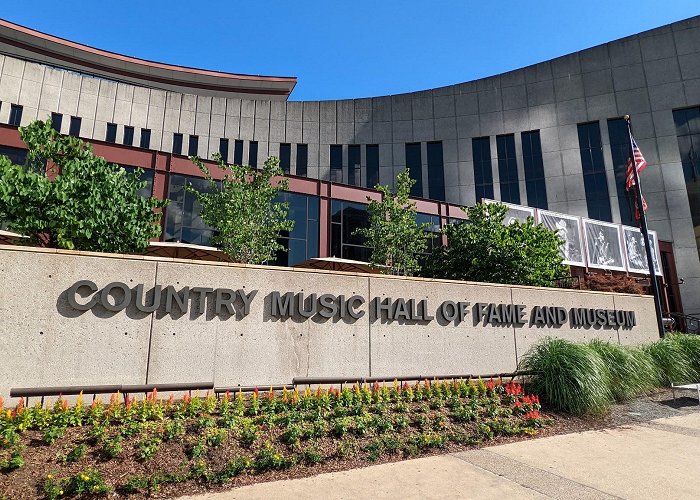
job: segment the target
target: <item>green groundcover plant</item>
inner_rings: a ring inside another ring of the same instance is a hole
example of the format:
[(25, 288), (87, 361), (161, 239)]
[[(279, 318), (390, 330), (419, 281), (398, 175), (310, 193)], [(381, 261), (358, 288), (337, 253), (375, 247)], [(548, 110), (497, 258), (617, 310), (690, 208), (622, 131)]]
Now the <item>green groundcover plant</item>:
[(658, 387), (700, 381), (700, 336), (681, 334), (668, 334), (661, 340), (642, 346), (629, 346), (595, 340), (587, 343), (576, 343), (561, 339), (548, 338), (533, 347), (521, 360), (519, 369), (531, 373), (528, 389), (539, 395), (556, 409), (579, 415), (589, 413), (598, 414), (606, 411), (614, 401), (620, 401), (645, 394)]
[(385, 457), (411, 457), (451, 445), (473, 445), (502, 436), (531, 436), (551, 421), (540, 412), (539, 397), (525, 393), (520, 383), (478, 379), (474, 380), (424, 381), (416, 384), (368, 385), (314, 390), (225, 394), (219, 398), (211, 396), (161, 399), (155, 391), (141, 401), (115, 394), (107, 405), (97, 399), (87, 406), (80, 399), (72, 406), (60, 398), (53, 405), (25, 407), (21, 400), (14, 408), (0, 408), (0, 463), (4, 477), (0, 475), (0, 491), (3, 485), (23, 491), (39, 491), (48, 499), (120, 493), (150, 494), (171, 483), (222, 484), (234, 478), (346, 460), (374, 462)]

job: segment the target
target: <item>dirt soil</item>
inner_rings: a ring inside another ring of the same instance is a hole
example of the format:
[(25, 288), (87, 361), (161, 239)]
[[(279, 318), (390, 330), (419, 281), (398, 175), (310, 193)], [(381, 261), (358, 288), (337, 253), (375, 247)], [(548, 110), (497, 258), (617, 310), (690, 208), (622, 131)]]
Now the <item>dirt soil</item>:
[[(614, 406), (608, 414), (597, 418), (590, 417), (582, 418), (550, 411), (545, 408), (543, 412), (554, 421), (551, 425), (543, 428), (534, 436), (499, 437), (477, 445), (460, 445), (448, 442), (443, 448), (424, 450), (418, 456), (443, 454), (562, 434), (637, 424), (659, 418), (670, 417), (700, 411), (697, 400), (680, 396), (674, 401), (670, 390), (662, 390), (653, 394)], [(225, 490), (253, 483), (296, 478), (402, 460), (408, 458), (400, 450), (393, 454), (383, 455), (375, 462), (369, 463), (364, 456), (354, 456), (346, 458), (331, 458), (318, 465), (298, 465), (286, 470), (260, 473), (246, 472), (220, 485), (192, 480), (181, 483), (161, 485), (158, 490), (148, 495), (142, 493), (128, 494), (118, 491), (109, 494), (113, 498), (172, 498), (183, 495)], [(127, 478), (137, 475), (148, 475), (155, 470), (176, 472), (182, 462), (188, 460), (181, 447), (172, 443), (164, 443), (149, 462), (141, 462), (135, 457), (122, 456), (120, 460), (106, 460), (98, 455), (86, 455), (75, 463), (62, 467), (62, 473), (77, 473), (92, 465), (100, 469), (106, 482), (110, 484), (123, 484)], [(25, 456), (25, 466), (16, 471), (0, 474), (0, 500), (45, 498), (41, 489), (28, 490), (26, 484), (42, 484), (46, 474), (57, 461), (56, 447), (32, 446), (35, 451)], [(83, 440), (86, 429), (70, 428), (64, 438), (64, 454), (71, 450), (71, 444)], [(209, 461), (219, 462), (222, 466), (232, 458), (225, 450), (220, 450), (221, 456), (210, 457)], [(40, 443), (41, 437), (36, 431), (30, 431), (26, 434), (31, 436)], [(331, 454), (324, 444), (319, 443), (322, 452), (327, 456)]]

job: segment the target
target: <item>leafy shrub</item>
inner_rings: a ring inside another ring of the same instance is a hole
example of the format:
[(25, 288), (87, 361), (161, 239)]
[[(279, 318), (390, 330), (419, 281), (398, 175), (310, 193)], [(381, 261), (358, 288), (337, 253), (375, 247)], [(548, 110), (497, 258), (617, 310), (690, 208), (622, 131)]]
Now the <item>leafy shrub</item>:
[(507, 225), (503, 224), (509, 207), (502, 204), (480, 204), (464, 209), (468, 217), (468, 222), (446, 226), (444, 232), (448, 238), (448, 245), (435, 250), (428, 259), (423, 274), (429, 277), (485, 282), (542, 286), (552, 286), (554, 280), (568, 275), (568, 267), (562, 264), (562, 258), (559, 248), (561, 241), (557, 233), (537, 224), (530, 218), (525, 222), (515, 221)]
[(292, 464), (292, 460), (286, 457), (278, 451), (268, 442), (267, 442), (264, 447), (260, 450), (255, 459), (253, 465), (256, 471), (261, 472), (269, 470), (281, 470), (290, 467)]
[(100, 472), (93, 468), (89, 468), (83, 472), (61, 479), (49, 475), (44, 483), (43, 488), (46, 497), (50, 500), (54, 500), (60, 497), (78, 496), (87, 495), (101, 495), (109, 492), (110, 488), (105, 482)]
[(102, 450), (103, 454), (109, 458), (113, 458), (117, 457), (121, 453), (123, 449), (121, 444), (123, 439), (121, 435), (118, 435), (112, 438), (107, 438), (103, 440)]
[(607, 366), (597, 353), (587, 345), (574, 343), (561, 339), (547, 338), (530, 349), (521, 361), (519, 369), (534, 373), (531, 388), (535, 393), (539, 394), (556, 408), (578, 415), (589, 413), (599, 413), (605, 410), (614, 399), (610, 389), (610, 372)]
[(323, 456), (317, 448), (313, 447), (306, 447), (302, 452), (302, 457), (304, 461), (307, 465), (313, 465), (321, 463), (323, 460)]
[(586, 279), (581, 282), (581, 288), (586, 290), (635, 294), (641, 295), (645, 293), (645, 288), (633, 278), (628, 276), (620, 275), (590, 274)]
[[(162, 212), (153, 209), (166, 207), (168, 201), (142, 197), (137, 193), (146, 183), (140, 180), (141, 170), (129, 173), (117, 165), (110, 164), (103, 158), (94, 154), (91, 145), (75, 137), (61, 135), (52, 128), (51, 120), (34, 122), (20, 129), (21, 136), (28, 148), (28, 163), (27, 167), (12, 164), (6, 156), (0, 156), (0, 218), (8, 223), (9, 229), (28, 236), (28, 243), (68, 249), (116, 252), (142, 251), (148, 246), (149, 240), (160, 236)], [(51, 162), (55, 179), (51, 181), (45, 172), (47, 159)]]
[(87, 445), (83, 443), (78, 445), (74, 448), (68, 453), (66, 454), (65, 459), (66, 462), (75, 462), (80, 459), (84, 455), (87, 450)]

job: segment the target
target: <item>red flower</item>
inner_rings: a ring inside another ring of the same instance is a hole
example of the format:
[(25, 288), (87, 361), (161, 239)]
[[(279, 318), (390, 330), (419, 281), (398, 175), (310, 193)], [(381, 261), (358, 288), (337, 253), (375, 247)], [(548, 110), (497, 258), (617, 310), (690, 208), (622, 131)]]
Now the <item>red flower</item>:
[(539, 411), (537, 410), (532, 410), (523, 415), (523, 419), (528, 420), (533, 420), (540, 419), (541, 415)]
[(490, 378), (486, 384), (487, 389), (490, 391), (491, 391), (494, 389), (495, 385), (493, 378)]

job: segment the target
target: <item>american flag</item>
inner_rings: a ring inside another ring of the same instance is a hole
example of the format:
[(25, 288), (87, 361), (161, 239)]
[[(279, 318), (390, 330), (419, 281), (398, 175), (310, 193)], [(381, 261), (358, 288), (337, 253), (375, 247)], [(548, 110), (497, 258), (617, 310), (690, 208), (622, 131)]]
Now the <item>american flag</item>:
[[(633, 137), (630, 134), (630, 137), (634, 159), (634, 164), (639, 175), (646, 167), (647, 163)], [(633, 167), (633, 162), (632, 157), (628, 159), (626, 174), (626, 188), (629, 192), (630, 188), (635, 185), (635, 177)], [(640, 221), (641, 215), (639, 209), (638, 203), (636, 203), (636, 193), (634, 206), (635, 210), (635, 219)], [(641, 202), (643, 212), (646, 212), (648, 208), (646, 201), (642, 195)]]
[[(642, 154), (633, 137), (630, 136), (633, 152), (634, 160), (635, 165), (636, 163), (637, 172), (640, 173), (647, 167), (647, 163)], [(626, 174), (626, 189), (629, 190), (635, 183), (635, 179), (633, 167), (633, 163), (632, 158), (628, 159)]]

